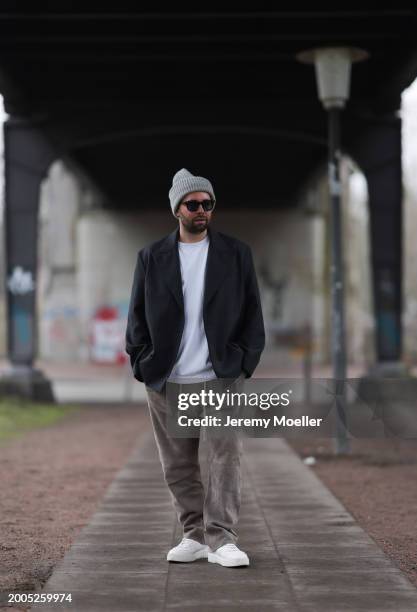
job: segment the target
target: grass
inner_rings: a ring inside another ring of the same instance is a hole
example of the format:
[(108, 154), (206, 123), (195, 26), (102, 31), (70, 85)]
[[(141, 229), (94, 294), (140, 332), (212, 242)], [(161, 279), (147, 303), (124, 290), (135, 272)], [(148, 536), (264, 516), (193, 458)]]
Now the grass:
[(71, 414), (80, 410), (78, 406), (60, 404), (32, 402), (28, 400), (6, 397), (8, 398), (0, 398), (0, 444), (10, 439), (20, 435), (30, 430), (47, 426), (53, 424)]

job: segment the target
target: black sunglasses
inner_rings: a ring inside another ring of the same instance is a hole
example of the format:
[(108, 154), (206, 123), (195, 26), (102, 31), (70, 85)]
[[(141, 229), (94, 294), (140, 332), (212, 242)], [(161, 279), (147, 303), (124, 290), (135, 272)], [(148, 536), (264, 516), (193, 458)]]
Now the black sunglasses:
[(201, 201), (195, 200), (189, 200), (183, 203), (187, 208), (189, 212), (195, 212), (199, 209), (200, 203), (202, 206), (204, 211), (210, 211), (214, 208), (215, 201), (211, 199), (206, 199)]

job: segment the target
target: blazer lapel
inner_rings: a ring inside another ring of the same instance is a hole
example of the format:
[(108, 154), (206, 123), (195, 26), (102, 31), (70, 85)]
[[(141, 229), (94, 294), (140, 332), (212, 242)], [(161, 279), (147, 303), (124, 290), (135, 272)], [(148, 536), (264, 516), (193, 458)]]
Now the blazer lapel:
[(230, 273), (233, 265), (232, 251), (216, 231), (209, 227), (208, 230), (210, 241), (206, 267), (204, 302), (204, 308), (212, 298)]
[(183, 299), (182, 282), (179, 257), (177, 242), (178, 239), (179, 229), (177, 229), (170, 234), (169, 234), (159, 249), (154, 255), (154, 258), (160, 269), (161, 276), (173, 295), (179, 307), (183, 310), (184, 308)]
[[(210, 240), (206, 268), (204, 298), (204, 307), (208, 304), (231, 271), (234, 261), (232, 256), (233, 252), (217, 232), (209, 227), (208, 234)], [(170, 233), (159, 248), (154, 254), (154, 258), (159, 267), (161, 276), (173, 295), (179, 307), (183, 310), (184, 308), (181, 273), (178, 246), (179, 228)]]

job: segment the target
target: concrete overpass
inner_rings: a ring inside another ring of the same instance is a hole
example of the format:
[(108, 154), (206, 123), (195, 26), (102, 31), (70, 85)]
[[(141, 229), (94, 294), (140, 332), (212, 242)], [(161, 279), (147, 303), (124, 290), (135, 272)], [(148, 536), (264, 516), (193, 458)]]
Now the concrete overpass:
[(356, 9), (272, 10), (259, 4), (256, 11), (235, 11), (212, 4), (210, 10), (197, 12), (184, 8), (169, 12), (132, 8), (129, 2), (102, 3), (100, 9), (66, 2), (52, 12), (48, 3), (37, 3), (36, 10), (19, 10), (6, 1), (0, 9), (0, 88), (10, 117), (5, 126), (6, 232), (8, 323), (8, 357), (15, 367), (30, 372), (36, 351), (36, 317), (35, 306), (39, 185), (53, 159), (66, 158), (93, 181), (105, 196), (106, 207), (124, 209), (165, 209), (170, 179), (178, 167), (204, 168), (204, 173), (216, 179), (216, 192), (224, 205), (237, 212), (241, 206), (290, 208), (305, 181), (327, 157), (327, 119), (318, 100), (313, 68), (296, 62), (296, 53), (310, 47), (340, 45), (360, 47), (369, 51), (369, 60), (354, 66), (350, 100), (342, 119), (343, 150), (356, 160), (368, 180), (377, 362), (401, 360), (402, 248), (401, 119), (398, 114), (401, 93), (417, 76), (417, 9)]

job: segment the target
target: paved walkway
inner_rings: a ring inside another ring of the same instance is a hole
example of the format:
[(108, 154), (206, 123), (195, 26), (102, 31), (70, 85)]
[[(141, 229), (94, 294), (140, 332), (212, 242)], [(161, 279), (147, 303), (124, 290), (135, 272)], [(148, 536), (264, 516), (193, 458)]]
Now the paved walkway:
[[(153, 437), (150, 430), (109, 488), (93, 519), (82, 531), (43, 589), (43, 593), (72, 593), (72, 603), (33, 605), (31, 609), (52, 612), (67, 610), (75, 612), (149, 612), (167, 610), (197, 612), (242, 610), (248, 612), (282, 611), (323, 612), (361, 611), (372, 612), (412, 612), (417, 610), (417, 590), (318, 479), (312, 469), (305, 465), (282, 438), (244, 439), (244, 484), (238, 544), (249, 553), (251, 564), (249, 568), (223, 568), (203, 560), (190, 564), (170, 564), (165, 561), (167, 549), (181, 538), (168, 491), (164, 483)], [(205, 454), (203, 450), (203, 478), (206, 479)]]

